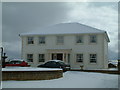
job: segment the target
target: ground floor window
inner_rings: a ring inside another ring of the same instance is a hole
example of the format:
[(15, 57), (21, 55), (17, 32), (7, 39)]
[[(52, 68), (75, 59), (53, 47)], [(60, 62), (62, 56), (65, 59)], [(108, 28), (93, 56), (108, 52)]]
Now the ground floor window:
[(33, 54), (27, 54), (27, 61), (29, 62), (33, 62)]
[(76, 62), (83, 62), (83, 54), (76, 54)]
[(39, 62), (44, 62), (45, 60), (45, 54), (39, 54)]
[(96, 63), (97, 61), (97, 54), (90, 54), (90, 63)]

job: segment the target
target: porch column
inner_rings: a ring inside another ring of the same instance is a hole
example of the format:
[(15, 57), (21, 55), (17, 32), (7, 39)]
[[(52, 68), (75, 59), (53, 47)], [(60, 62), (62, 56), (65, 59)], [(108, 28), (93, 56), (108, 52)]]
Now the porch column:
[(63, 53), (63, 61), (66, 62), (67, 62), (67, 53)]
[(66, 53), (66, 62), (68, 65), (68, 53)]
[(63, 61), (65, 61), (64, 58), (64, 52), (63, 55)]
[(53, 53), (49, 53), (50, 57), (49, 55), (49, 60), (52, 60), (52, 56), (51, 58), (52, 54)]

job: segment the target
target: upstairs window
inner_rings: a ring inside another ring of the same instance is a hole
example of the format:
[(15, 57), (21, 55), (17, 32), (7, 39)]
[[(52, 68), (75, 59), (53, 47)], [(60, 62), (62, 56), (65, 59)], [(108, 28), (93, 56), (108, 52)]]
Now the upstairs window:
[(40, 36), (39, 39), (39, 44), (45, 44), (45, 36)]
[(39, 62), (44, 62), (45, 60), (45, 55), (43, 54), (39, 54)]
[(76, 62), (83, 62), (83, 54), (76, 54)]
[(97, 61), (97, 54), (90, 54), (90, 63), (96, 63)]
[(83, 43), (83, 36), (76, 36), (76, 43)]
[(34, 37), (28, 37), (28, 44), (34, 44)]
[(33, 62), (33, 54), (27, 54), (27, 61), (29, 62)]
[(96, 43), (97, 41), (97, 36), (95, 35), (90, 35), (90, 43)]
[(64, 42), (64, 37), (62, 36), (57, 36), (57, 44), (63, 44)]

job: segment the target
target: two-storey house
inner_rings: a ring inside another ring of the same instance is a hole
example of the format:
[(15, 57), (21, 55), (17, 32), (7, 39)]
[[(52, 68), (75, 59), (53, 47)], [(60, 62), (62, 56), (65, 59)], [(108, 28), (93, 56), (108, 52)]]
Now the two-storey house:
[(45, 61), (52, 60), (56, 59), (64, 61), (66, 63), (70, 64), (72, 69), (80, 69), (80, 66), (83, 66), (84, 69), (101, 69), (108, 68), (108, 42), (110, 42), (109, 38), (106, 32), (106, 31), (101, 30), (85, 25), (78, 23), (61, 23), (55, 25), (40, 29), (40, 30), (32, 32), (20, 34), (20, 36), (22, 39), (22, 58), (28, 61), (31, 66), (36, 66), (45, 62)]

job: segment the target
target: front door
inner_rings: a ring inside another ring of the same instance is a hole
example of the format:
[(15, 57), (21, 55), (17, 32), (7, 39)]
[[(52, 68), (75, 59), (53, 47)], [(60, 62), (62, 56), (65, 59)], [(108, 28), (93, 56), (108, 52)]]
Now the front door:
[(59, 60), (63, 60), (63, 54), (62, 53), (58, 53), (56, 54), (52, 54), (52, 60), (56, 60), (55, 59)]
[(63, 60), (63, 54), (57, 54), (57, 60)]

